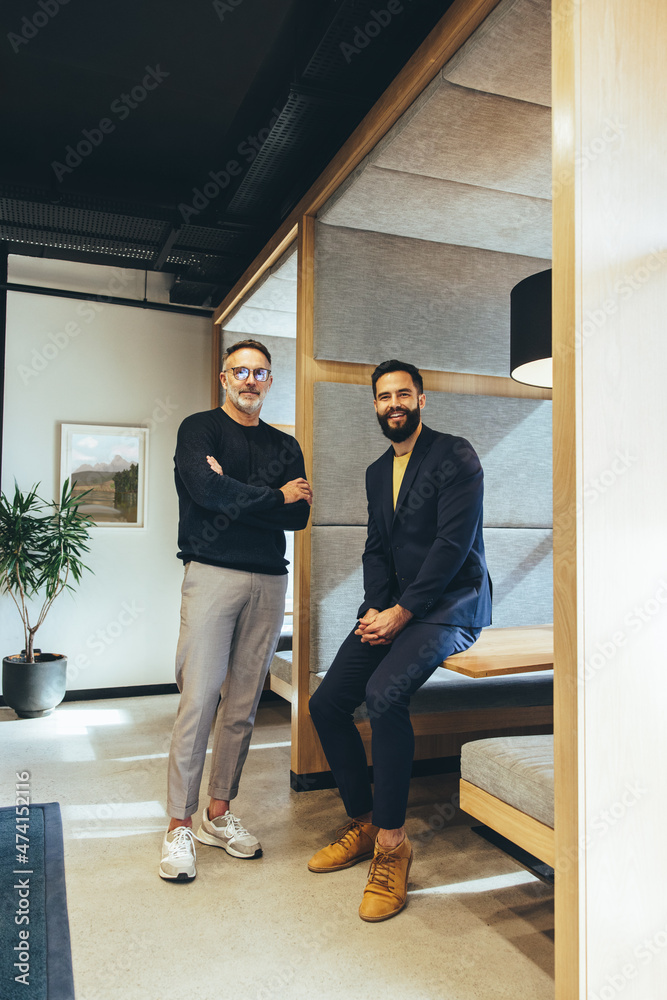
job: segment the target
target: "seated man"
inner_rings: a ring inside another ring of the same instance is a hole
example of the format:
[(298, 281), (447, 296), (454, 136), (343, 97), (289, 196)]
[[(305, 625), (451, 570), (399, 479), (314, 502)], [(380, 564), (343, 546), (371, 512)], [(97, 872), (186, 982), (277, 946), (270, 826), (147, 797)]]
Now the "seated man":
[[(338, 871), (372, 857), (369, 876), (359, 911), (361, 919), (373, 922), (391, 918), (405, 906), (412, 851), (404, 826), (414, 748), (414, 736), (409, 714), (410, 697), (446, 658), (471, 646), (491, 619), (491, 589), (485, 558), (482, 532), (483, 474), (476, 452), (465, 439), (433, 431), (420, 422), (425, 401), (422, 378), (414, 365), (393, 360), (380, 363), (372, 377), (377, 419), (393, 445), (367, 469), (368, 530), (363, 562), (365, 596), (356, 626), (345, 639), (323, 681), (310, 701), (310, 712), (350, 820), (339, 839), (314, 855), (307, 866), (315, 873)], [(354, 709), (365, 699), (371, 723), (374, 788), (372, 792), (363, 743), (353, 720)]]

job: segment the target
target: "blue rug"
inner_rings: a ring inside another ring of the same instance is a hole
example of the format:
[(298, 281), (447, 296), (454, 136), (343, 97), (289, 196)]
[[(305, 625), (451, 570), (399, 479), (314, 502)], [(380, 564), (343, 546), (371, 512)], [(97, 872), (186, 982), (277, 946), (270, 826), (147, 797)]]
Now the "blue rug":
[(64, 867), (62, 825), (59, 805), (55, 803), (29, 805), (29, 817), (18, 816), (16, 807), (0, 808), (0, 997), (4, 1000), (74, 1000), (74, 993)]

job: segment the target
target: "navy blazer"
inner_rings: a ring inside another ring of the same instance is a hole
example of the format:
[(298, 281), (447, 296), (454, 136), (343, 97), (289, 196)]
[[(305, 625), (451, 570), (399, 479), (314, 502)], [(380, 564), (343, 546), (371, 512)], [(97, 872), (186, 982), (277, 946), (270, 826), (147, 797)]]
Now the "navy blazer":
[(482, 627), (491, 624), (491, 583), (486, 564), (482, 531), (483, 517), (483, 473), (479, 459), (471, 444), (463, 438), (437, 432), (423, 425), (403, 477), (395, 512), (393, 506), (393, 447), (389, 448), (366, 472), (366, 489), (368, 501), (368, 533), (363, 559), (365, 599), (358, 612), (360, 618), (370, 608), (383, 610), (397, 603), (411, 612), (418, 621), (467, 627)]

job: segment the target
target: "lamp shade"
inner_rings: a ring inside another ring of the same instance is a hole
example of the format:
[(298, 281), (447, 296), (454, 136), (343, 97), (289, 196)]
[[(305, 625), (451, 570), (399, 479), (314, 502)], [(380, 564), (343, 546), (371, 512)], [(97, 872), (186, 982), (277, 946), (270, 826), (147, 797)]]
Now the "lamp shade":
[(544, 387), (553, 387), (552, 364), (552, 270), (548, 269), (523, 279), (512, 289), (510, 297), (510, 373), (512, 378), (519, 382)]

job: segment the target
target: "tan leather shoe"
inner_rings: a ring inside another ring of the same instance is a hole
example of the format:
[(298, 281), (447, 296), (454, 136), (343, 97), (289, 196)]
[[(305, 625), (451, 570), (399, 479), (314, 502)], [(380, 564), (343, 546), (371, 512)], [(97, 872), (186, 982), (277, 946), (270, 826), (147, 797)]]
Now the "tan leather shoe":
[(313, 872), (320, 873), (336, 871), (348, 868), (373, 856), (374, 845), (379, 828), (369, 823), (362, 823), (353, 819), (339, 831), (337, 839), (326, 847), (317, 852), (308, 863), (308, 869)]
[(370, 922), (377, 922), (390, 918), (402, 910), (406, 904), (408, 879), (413, 856), (411, 844), (406, 836), (400, 845), (391, 851), (384, 850), (376, 841), (374, 854), (369, 871), (369, 875), (359, 912), (361, 919)]

